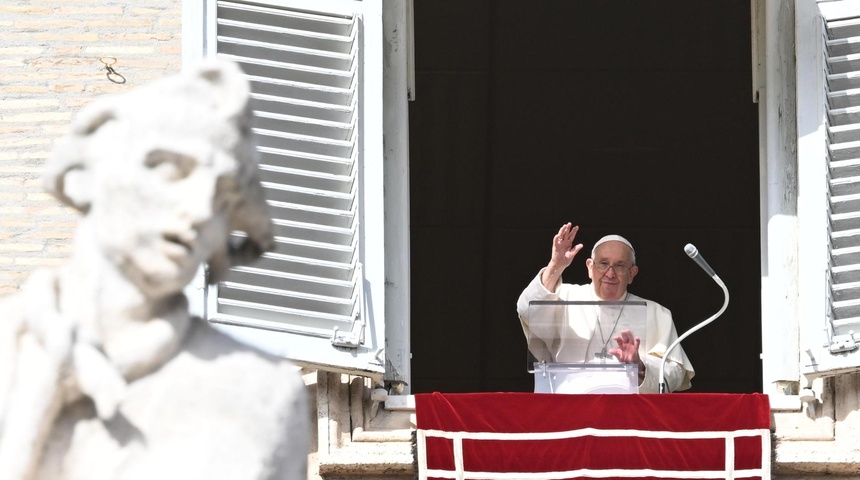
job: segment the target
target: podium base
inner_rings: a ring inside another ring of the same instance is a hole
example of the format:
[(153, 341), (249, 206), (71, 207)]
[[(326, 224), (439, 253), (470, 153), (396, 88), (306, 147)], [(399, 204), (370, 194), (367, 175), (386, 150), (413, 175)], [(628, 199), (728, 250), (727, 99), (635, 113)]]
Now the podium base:
[(634, 364), (616, 363), (574, 364), (570, 363), (534, 363), (535, 393), (584, 394), (638, 394), (638, 366)]

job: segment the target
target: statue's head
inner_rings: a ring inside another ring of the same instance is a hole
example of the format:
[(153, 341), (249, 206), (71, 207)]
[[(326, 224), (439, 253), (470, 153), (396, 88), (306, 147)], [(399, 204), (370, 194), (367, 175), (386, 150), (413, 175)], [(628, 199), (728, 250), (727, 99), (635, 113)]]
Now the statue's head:
[(202, 263), (209, 262), (210, 281), (220, 281), (231, 266), (251, 261), (273, 246), (271, 221), (261, 187), (250, 132), (249, 86), (236, 64), (213, 62), (120, 95), (105, 97), (82, 109), (73, 122), (71, 133), (60, 141), (46, 167), (45, 182), (47, 190), (85, 216), (84, 224), (100, 252), (146, 295), (157, 297), (179, 292), (191, 280)]

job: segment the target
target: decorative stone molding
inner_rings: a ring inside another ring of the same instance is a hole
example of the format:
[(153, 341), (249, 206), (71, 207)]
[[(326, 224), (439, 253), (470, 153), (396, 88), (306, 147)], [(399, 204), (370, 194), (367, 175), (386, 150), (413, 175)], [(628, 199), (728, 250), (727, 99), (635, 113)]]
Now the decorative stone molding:
[(375, 390), (369, 378), (319, 371), (316, 376), (317, 442), (316, 462), (312, 459), (310, 465), (317, 464), (319, 478), (325, 479), (360, 478), (411, 479), (416, 475), (413, 434), (415, 425), (414, 418), (414, 407), (410, 408), (407, 402), (391, 402), (398, 405), (397, 409), (386, 408), (383, 403), (388, 398), (382, 398), (379, 385)]

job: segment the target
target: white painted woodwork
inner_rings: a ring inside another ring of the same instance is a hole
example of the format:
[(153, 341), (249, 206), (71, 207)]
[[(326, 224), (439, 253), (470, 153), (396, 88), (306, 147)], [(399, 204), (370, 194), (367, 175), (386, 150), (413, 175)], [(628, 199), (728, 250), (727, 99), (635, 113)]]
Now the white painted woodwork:
[(757, 78), (764, 84), (759, 85), (761, 193), (762, 263), (762, 334), (763, 392), (772, 393), (775, 387), (781, 393), (785, 382), (797, 382), (799, 378), (797, 355), (798, 341), (797, 288), (797, 193), (796, 128), (793, 115), (780, 115), (779, 112), (794, 112), (795, 84), (793, 76), (784, 73), (793, 71), (794, 61), (793, 45), (790, 41), (794, 27), (793, 6), (788, 2), (765, 0), (764, 5), (764, 73)]
[(206, 318), (234, 336), (301, 363), (331, 370), (381, 375), (385, 365), (385, 229), (383, 211), (382, 0), (356, 2), (349, 0), (310, 1), (300, 0), (252, 2), (211, 0), (195, 8), (201, 11), (185, 17), (205, 19), (200, 33), (191, 33), (202, 57), (216, 56), (239, 63), (252, 85), (253, 131), (257, 140), (262, 183), (274, 219), (276, 247), (255, 264), (233, 269), (226, 280), (206, 290)]
[(803, 315), (801, 355), (801, 372), (811, 376), (827, 375), (856, 370), (860, 367), (860, 94), (860, 2), (852, 0), (821, 3), (810, 1), (798, 2), (797, 18), (798, 138), (799, 187), (800, 191), (799, 216), (803, 226), (799, 246), (801, 261), (800, 277), (803, 295), (801, 301)]

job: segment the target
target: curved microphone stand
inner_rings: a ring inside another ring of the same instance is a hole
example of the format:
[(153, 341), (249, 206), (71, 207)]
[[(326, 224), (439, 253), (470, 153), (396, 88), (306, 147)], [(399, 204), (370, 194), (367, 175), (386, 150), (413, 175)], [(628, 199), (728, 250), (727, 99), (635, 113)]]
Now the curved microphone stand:
[(693, 333), (708, 325), (721, 315), (726, 309), (729, 303), (729, 293), (725, 284), (711, 268), (697, 250), (692, 244), (685, 245), (685, 251), (705, 272), (709, 274), (716, 283), (722, 288), (724, 295), (724, 302), (720, 310), (714, 315), (687, 331), (673, 342), (666, 350), (661, 360), (659, 374), (659, 393), (667, 393), (667, 388), (664, 374), (665, 364), (670, 352), (683, 340)]

